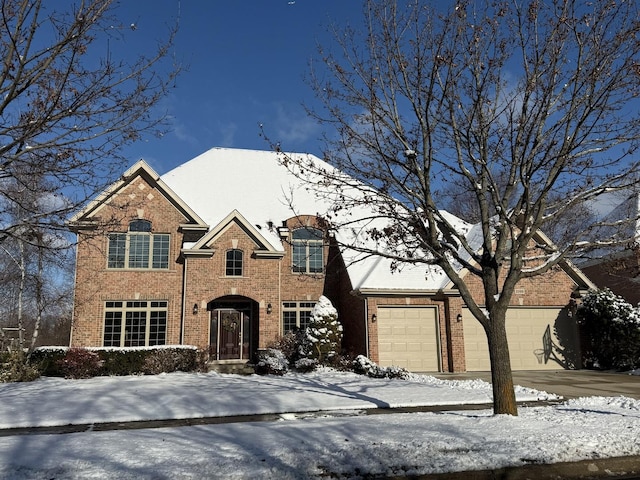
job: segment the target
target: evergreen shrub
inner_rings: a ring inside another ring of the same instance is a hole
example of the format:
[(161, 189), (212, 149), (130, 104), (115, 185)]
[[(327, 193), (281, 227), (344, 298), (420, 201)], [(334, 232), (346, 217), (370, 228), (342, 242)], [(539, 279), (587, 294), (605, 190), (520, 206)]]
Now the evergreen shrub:
[(288, 372), (289, 363), (283, 352), (281, 350), (274, 348), (268, 348), (265, 350), (259, 351), (257, 355), (257, 361), (255, 365), (255, 372), (260, 375), (283, 375)]
[(582, 304), (577, 312), (582, 338), (582, 348), (583, 364), (588, 368), (626, 370), (640, 367), (640, 310), (616, 295), (608, 289), (590, 291), (583, 297)]
[(86, 366), (87, 371), (95, 372), (94, 375), (119, 375), (150, 374), (179, 371), (191, 372), (199, 370), (200, 361), (202, 357), (196, 347), (190, 346), (159, 346), (155, 347), (142, 347), (120, 348), (110, 347), (81, 349), (96, 355), (102, 366), (97, 370), (91, 365), (95, 362), (93, 357), (75, 352), (68, 358), (69, 352), (75, 348), (59, 347), (40, 347), (33, 352), (31, 363), (35, 365), (41, 365), (43, 374), (49, 376), (70, 376), (69, 367), (74, 371), (82, 371), (81, 363), (83, 358), (90, 364)]
[(4, 352), (0, 358), (0, 383), (17, 382), (27, 382), (35, 380), (41, 376), (41, 373), (38, 367), (32, 363), (27, 362), (25, 354), (21, 351), (17, 350), (18, 351)]

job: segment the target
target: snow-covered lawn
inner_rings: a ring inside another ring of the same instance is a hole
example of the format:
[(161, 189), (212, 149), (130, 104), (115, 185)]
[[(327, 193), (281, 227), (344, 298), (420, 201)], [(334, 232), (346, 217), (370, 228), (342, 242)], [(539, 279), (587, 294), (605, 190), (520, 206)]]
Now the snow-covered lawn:
[[(520, 416), (493, 416), (490, 410), (449, 411), (442, 413), (410, 413), (363, 415), (363, 410), (378, 407), (444, 405), (491, 402), (491, 385), (481, 381), (446, 381), (419, 375), (410, 380), (372, 379), (354, 374), (326, 371), (302, 375), (290, 374), (283, 377), (179, 373), (155, 376), (103, 377), (84, 380), (42, 379), (32, 383), (0, 385), (0, 427), (45, 426), (143, 420), (242, 415), (256, 413), (281, 413), (278, 421), (235, 423), (199, 426), (116, 431), (25, 435), (0, 437), (0, 478), (24, 479), (41, 478), (156, 478), (356, 478), (369, 475), (404, 475), (497, 468), (507, 466), (640, 454), (640, 401), (623, 397), (578, 399), (546, 407), (519, 407)], [(518, 387), (517, 400), (554, 399), (553, 395)], [(310, 415), (308, 411), (327, 411)]]

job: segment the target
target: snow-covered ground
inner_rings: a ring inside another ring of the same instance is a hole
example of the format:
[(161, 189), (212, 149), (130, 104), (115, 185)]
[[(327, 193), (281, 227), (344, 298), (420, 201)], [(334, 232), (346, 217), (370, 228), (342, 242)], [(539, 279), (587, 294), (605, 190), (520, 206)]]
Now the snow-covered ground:
[[(419, 375), (410, 380), (372, 379), (354, 374), (325, 371), (302, 375), (290, 374), (283, 377), (179, 373), (155, 376), (103, 377), (84, 380), (45, 378), (32, 383), (0, 384), (0, 424), (1, 428), (237, 415), (257, 413), (282, 413), (277, 421), (233, 423), (173, 428), (107, 431), (87, 431), (80, 433), (0, 436), (0, 478), (23, 479), (146, 478), (150, 479), (197, 478), (354, 478), (376, 475), (406, 475), (469, 470), (640, 454), (640, 401), (623, 397), (595, 397), (572, 400), (549, 407), (520, 407), (518, 417), (492, 415), (491, 410), (448, 411), (441, 413), (410, 413), (363, 415), (363, 410), (378, 407), (445, 405), (491, 402), (491, 385), (481, 381), (447, 381)], [(517, 400), (555, 399), (554, 395), (518, 387)], [(327, 411), (310, 415), (308, 411)]]

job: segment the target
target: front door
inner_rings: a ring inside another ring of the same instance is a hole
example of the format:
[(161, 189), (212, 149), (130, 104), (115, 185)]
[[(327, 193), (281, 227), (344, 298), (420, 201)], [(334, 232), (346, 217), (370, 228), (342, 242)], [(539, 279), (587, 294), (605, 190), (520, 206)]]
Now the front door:
[(247, 359), (249, 355), (249, 338), (250, 334), (249, 321), (249, 312), (230, 308), (221, 308), (212, 311), (211, 324), (211, 333), (210, 344), (213, 348), (211, 352), (216, 360), (234, 360)]

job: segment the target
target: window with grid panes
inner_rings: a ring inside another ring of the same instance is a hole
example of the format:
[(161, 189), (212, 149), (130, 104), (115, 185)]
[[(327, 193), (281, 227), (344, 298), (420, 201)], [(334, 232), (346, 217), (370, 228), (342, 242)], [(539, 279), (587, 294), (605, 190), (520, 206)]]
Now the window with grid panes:
[(152, 234), (150, 221), (137, 219), (129, 223), (129, 233), (114, 233), (108, 234), (108, 254), (107, 267), (117, 269), (169, 269), (169, 248), (170, 234)]
[(243, 252), (237, 249), (233, 249), (226, 252), (226, 268), (225, 272), (226, 276), (243, 276)]
[(167, 301), (110, 301), (105, 303), (105, 315), (103, 345), (114, 347), (129, 347), (162, 345), (166, 344), (167, 318)]
[(295, 301), (283, 302), (282, 311), (283, 333), (287, 333), (289, 331), (304, 330), (308, 326), (310, 319), (312, 310), (315, 305), (315, 302), (303, 301), (301, 302)]
[(301, 273), (322, 273), (324, 268), (323, 234), (321, 230), (313, 228), (301, 228), (293, 231), (292, 236), (292, 268), (294, 272)]

